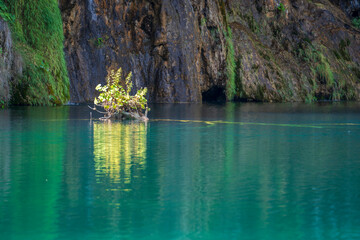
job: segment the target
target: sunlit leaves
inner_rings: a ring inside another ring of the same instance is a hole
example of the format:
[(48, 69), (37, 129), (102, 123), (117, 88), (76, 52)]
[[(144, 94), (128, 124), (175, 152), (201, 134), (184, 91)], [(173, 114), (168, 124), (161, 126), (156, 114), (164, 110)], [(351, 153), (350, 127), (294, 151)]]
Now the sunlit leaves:
[[(143, 114), (143, 110), (150, 111), (147, 107), (147, 101), (146, 96), (147, 92), (147, 88), (143, 88), (138, 90), (136, 94), (133, 96), (130, 95), (133, 85), (132, 80), (132, 72), (129, 73), (123, 81), (122, 76), (122, 70), (121, 68), (115, 72), (112, 70), (105, 80), (107, 80), (107, 84), (103, 86), (101, 84), (97, 85), (95, 89), (100, 92), (99, 97), (94, 100), (94, 104), (103, 107), (107, 111), (108, 117), (110, 117), (115, 114), (125, 112), (132, 113), (136, 113), (140, 116), (144, 115)], [(121, 85), (121, 82), (125, 82), (124, 86)]]

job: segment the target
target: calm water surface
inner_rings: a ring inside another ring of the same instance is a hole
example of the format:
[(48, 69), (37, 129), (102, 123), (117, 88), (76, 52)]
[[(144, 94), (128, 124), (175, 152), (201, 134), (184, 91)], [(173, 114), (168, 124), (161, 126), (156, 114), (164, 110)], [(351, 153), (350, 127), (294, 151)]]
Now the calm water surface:
[(150, 118), (154, 119), (148, 123), (105, 123), (89, 120), (89, 110), (84, 106), (68, 106), (51, 108), (39, 107), (23, 107), (0, 111), (0, 239), (157, 239), (265, 239), (288, 240), (307, 239), (325, 240), (334, 239), (360, 239), (360, 104), (352, 103), (340, 104), (300, 104), (153, 105)]

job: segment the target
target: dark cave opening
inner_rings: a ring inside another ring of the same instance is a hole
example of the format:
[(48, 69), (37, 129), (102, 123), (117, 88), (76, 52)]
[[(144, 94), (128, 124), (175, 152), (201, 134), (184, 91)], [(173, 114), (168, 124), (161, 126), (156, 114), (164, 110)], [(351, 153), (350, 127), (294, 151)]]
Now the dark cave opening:
[(202, 98), (203, 102), (226, 102), (226, 98), (225, 89), (221, 87), (215, 86), (213, 86), (208, 90), (202, 93)]
[(351, 15), (352, 18), (356, 18), (360, 17), (360, 10), (354, 10), (356, 11), (352, 11), (350, 15)]

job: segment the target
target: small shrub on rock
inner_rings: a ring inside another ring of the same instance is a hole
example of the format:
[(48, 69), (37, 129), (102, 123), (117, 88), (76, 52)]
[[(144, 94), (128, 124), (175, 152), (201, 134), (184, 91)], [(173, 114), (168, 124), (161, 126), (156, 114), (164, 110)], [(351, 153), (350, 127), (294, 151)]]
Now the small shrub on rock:
[[(125, 79), (122, 79), (122, 70), (121, 68), (115, 72), (112, 70), (107, 78), (107, 84), (103, 86), (100, 84), (96, 86), (96, 90), (100, 92), (99, 97), (94, 100), (94, 104), (99, 107), (103, 107), (105, 116), (99, 119), (105, 120), (110, 119), (126, 119), (124, 118), (143, 120), (148, 120), (147, 115), (148, 111), (150, 110), (147, 105), (147, 101), (146, 96), (147, 92), (147, 88), (143, 88), (137, 91), (136, 95), (130, 95), (131, 90), (133, 85), (131, 80), (132, 76), (131, 72), (127, 75)], [(121, 82), (125, 82), (124, 86), (121, 85)], [(98, 110), (94, 106), (93, 110)]]

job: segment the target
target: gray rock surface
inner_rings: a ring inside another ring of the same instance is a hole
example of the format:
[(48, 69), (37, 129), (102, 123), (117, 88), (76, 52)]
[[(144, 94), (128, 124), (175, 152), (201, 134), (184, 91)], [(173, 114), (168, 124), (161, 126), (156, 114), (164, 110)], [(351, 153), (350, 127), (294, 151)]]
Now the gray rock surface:
[(12, 81), (14, 80), (14, 76), (21, 74), (22, 70), (22, 64), (20, 56), (16, 54), (13, 48), (13, 44), (10, 30), (8, 24), (4, 21), (0, 19), (0, 98), (6, 105), (11, 99), (11, 89)]
[(110, 70), (121, 67), (126, 71), (132, 71), (134, 75), (134, 90), (141, 87), (148, 87), (150, 102), (199, 102), (203, 100), (236, 99), (250, 101), (302, 101), (323, 100), (360, 100), (360, 32), (352, 26), (350, 17), (355, 15), (358, 8), (358, 1), (298, 0), (227, 0), (140, 0), (136, 1), (118, 0), (59, 0), (64, 23), (65, 49), (71, 85), (70, 89), (71, 101), (76, 102), (92, 101), (96, 95), (95, 85), (105, 82), (105, 77)]

